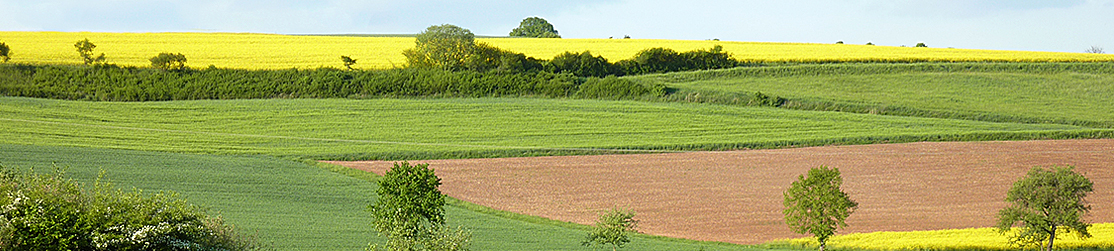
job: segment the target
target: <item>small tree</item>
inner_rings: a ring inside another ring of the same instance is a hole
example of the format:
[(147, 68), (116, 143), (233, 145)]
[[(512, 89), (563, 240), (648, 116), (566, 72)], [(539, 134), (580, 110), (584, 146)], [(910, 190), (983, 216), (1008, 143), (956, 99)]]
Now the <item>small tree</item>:
[(922, 48), (926, 48), (928, 47), (925, 43), (921, 42), (918, 43), (914, 46), (917, 47)]
[(171, 71), (178, 71), (187, 69), (186, 63), (187, 61), (186, 57), (182, 54), (178, 53), (161, 53), (156, 56), (149, 59), (153, 68)]
[[(471, 234), (462, 229), (452, 230), (444, 224), (444, 196), (438, 189), (441, 179), (436, 176), (433, 170), (428, 168), (428, 164), (411, 165), (407, 162), (397, 163), (378, 181), (379, 187), (376, 191), (379, 201), (369, 206), (375, 230), (387, 238), (386, 250), (435, 250), (456, 251), (467, 250)], [(378, 245), (371, 245), (370, 249), (379, 250)]]
[(833, 236), (838, 228), (847, 226), (845, 220), (854, 210), (858, 204), (850, 199), (848, 195), (841, 190), (842, 180), (839, 169), (834, 169), (823, 166), (813, 168), (808, 172), (808, 176), (800, 175), (797, 181), (793, 182), (784, 195), (784, 204), (786, 208), (784, 212), (786, 221), (793, 231), (802, 234), (808, 233), (816, 237), (820, 245), (819, 251), (825, 250), (827, 238)]
[(1012, 188), (1008, 191), (1006, 201), (1011, 203), (1010, 206), (999, 211), (997, 227), (1002, 234), (1007, 233), (1016, 225), (1020, 225), (1020, 231), (1010, 238), (1012, 243), (1019, 246), (1039, 246), (1047, 239), (1046, 251), (1051, 251), (1058, 232), (1068, 233), (1075, 231), (1080, 238), (1087, 238), (1091, 236), (1088, 230), (1089, 224), (1083, 222), (1080, 217), (1092, 208), (1084, 202), (1084, 197), (1093, 190), (1093, 183), (1084, 176), (1074, 172), (1074, 167), (1066, 167), (1054, 167), (1050, 170), (1045, 170), (1039, 167), (1035, 167), (1028, 172), (1027, 176), (1015, 182)]
[(629, 233), (636, 232), (637, 225), (637, 221), (632, 218), (636, 215), (633, 211), (618, 209), (612, 209), (607, 212), (600, 215), (591, 231), (582, 243), (585, 246), (599, 245), (603, 246), (610, 245), (613, 251), (621, 248), (630, 241)]
[(342, 60), (344, 66), (349, 70), (353, 70), (352, 65), (357, 64), (356, 59), (354, 59), (348, 56), (341, 56), (341, 60)]
[(560, 38), (557, 30), (545, 19), (538, 17), (529, 17), (521, 21), (520, 26), (512, 30), (509, 35), (513, 37), (524, 37), (547, 38)]
[(82, 58), (85, 65), (89, 65), (93, 64), (102, 63), (105, 61), (105, 54), (103, 53), (97, 56), (93, 57), (93, 50), (97, 47), (86, 38), (85, 40), (79, 41), (74, 45), (77, 51)]
[(402, 53), (406, 56), (408, 64), (412, 67), (429, 68), (437, 68), (449, 70), (458, 70), (463, 68), (475, 48), (474, 34), (470, 31), (461, 27), (449, 24), (429, 26), (424, 32), (420, 33), (416, 36), (416, 44), (414, 48), (406, 50)]
[(1105, 52), (1103, 48), (1099, 46), (1091, 46), (1091, 47), (1083, 52), (1087, 53), (1100, 54), (1104, 54)]
[(4, 62), (8, 62), (10, 59), (10, 47), (4, 43), (0, 42), (0, 61)]

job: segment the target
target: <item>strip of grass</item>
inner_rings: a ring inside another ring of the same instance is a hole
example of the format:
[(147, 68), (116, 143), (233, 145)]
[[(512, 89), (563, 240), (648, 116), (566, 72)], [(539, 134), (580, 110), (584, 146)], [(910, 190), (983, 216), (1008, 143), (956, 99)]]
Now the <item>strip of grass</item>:
[(1096, 127), (1114, 128), (1114, 92), (1114, 64), (1104, 63), (1081, 64), (1061, 63), (1021, 64), (928, 63), (924, 64), (864, 64), (800, 65), (750, 68), (655, 75), (634, 78), (655, 83), (665, 83), (680, 93), (671, 99), (707, 102), (731, 103), (733, 99), (744, 98), (756, 92), (790, 99), (783, 107), (810, 110), (833, 110), (837, 111), (1006, 122), (1075, 124)]
[[(90, 185), (102, 169), (106, 172), (106, 179), (121, 188), (134, 187), (147, 191), (169, 190), (178, 192), (190, 202), (220, 213), (240, 231), (259, 234), (260, 240), (279, 250), (362, 250), (369, 242), (379, 240), (370, 226), (370, 214), (365, 212), (366, 206), (375, 200), (375, 176), (369, 173), (326, 165), (315, 166), (300, 162), (269, 157), (217, 156), (67, 147), (0, 144), (0, 164), (25, 170), (33, 168), (41, 172), (55, 165), (66, 168), (68, 177)], [(445, 208), (449, 224), (473, 230), (474, 250), (586, 250), (578, 244), (586, 233), (581, 226), (533, 217), (488, 210), (463, 202), (455, 201)], [(638, 235), (625, 250), (756, 250), (749, 246), (672, 239)]]
[[(1090, 138), (1111, 137), (1113, 130), (1097, 130), (1078, 126), (998, 123), (790, 110), (770, 108), (691, 104), (617, 101), (531, 99), (467, 99), (283, 100), (186, 101), (131, 103), (65, 101), (23, 98), (0, 98), (0, 143), (75, 146), (192, 153), (235, 154), (259, 154), (327, 159), (395, 159), (460, 158), (599, 153), (596, 149), (711, 150), (889, 142), (958, 140), (1010, 140), (1056, 138)], [(609, 150), (601, 153), (623, 152)]]

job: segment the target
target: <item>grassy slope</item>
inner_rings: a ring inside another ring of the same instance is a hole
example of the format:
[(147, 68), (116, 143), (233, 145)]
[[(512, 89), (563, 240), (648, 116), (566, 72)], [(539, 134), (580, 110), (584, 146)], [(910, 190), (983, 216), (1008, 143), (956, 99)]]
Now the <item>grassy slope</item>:
[[(1114, 125), (1114, 105), (1114, 75), (1108, 70), (1047, 72), (1007, 71), (890, 71), (893, 65), (882, 64), (850, 65), (808, 65), (779, 67), (790, 70), (783, 74), (768, 74), (757, 76), (731, 75), (731, 71), (747, 71), (745, 68), (727, 70), (645, 76), (637, 78), (666, 83), (671, 87), (687, 92), (709, 95), (764, 93), (806, 102), (819, 101), (885, 107), (900, 107), (952, 113), (993, 114), (1018, 117), (1089, 121)], [(814, 75), (801, 75), (792, 73), (812, 69), (830, 70), (837, 67), (834, 74)], [(838, 74), (842, 70), (855, 73)]]
[[(728, 149), (732, 148), (922, 140), (972, 140), (1059, 137), (1048, 133), (1095, 132), (1088, 128), (1060, 125), (1034, 125), (917, 118), (715, 105), (574, 100), (516, 99), (255, 100), (124, 103), (63, 101), (22, 98), (0, 98), (0, 143), (76, 146), (193, 153), (290, 155), (323, 158), (440, 158), (520, 155), (524, 151), (536, 151), (529, 154), (565, 154), (555, 148)], [(1001, 132), (1009, 132), (1010, 137), (1000, 137)]]
[[(370, 182), (371, 175), (348, 169), (328, 170), (298, 162), (267, 157), (215, 156), (67, 147), (14, 145), (0, 144), (0, 162), (6, 166), (23, 169), (35, 167), (39, 172), (48, 171), (52, 164), (67, 168), (69, 177), (90, 184), (101, 170), (105, 171), (107, 180), (122, 188), (136, 187), (146, 191), (170, 190), (178, 192), (192, 203), (210, 208), (212, 212), (219, 212), (241, 231), (258, 234), (262, 241), (272, 244), (277, 250), (360, 250), (376, 238), (370, 227), (370, 217), (363, 209), (374, 200), (375, 183)], [(475, 250), (586, 250), (578, 244), (586, 233), (579, 229), (556, 226), (552, 223), (532, 223), (474, 211), (458, 206), (449, 206), (446, 211), (450, 224), (472, 229)], [(666, 240), (657, 237), (637, 236), (626, 250), (749, 250), (754, 248), (744, 246), (679, 240)]]

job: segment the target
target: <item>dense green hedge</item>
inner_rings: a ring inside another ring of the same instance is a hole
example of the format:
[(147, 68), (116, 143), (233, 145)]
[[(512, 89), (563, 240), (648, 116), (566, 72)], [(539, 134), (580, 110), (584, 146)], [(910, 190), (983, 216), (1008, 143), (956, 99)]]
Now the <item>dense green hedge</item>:
[(726, 70), (683, 72), (638, 77), (669, 83), (688, 82), (735, 77), (777, 77), (800, 76), (845, 75), (856, 75), (887, 74), (913, 72), (938, 72), (942, 73), (957, 72), (1033, 73), (1046, 74), (1069, 72), (1104, 74), (1114, 74), (1114, 63), (1110, 62), (1101, 63), (916, 63), (904, 64), (882, 63), (851, 63), (829, 64), (797, 64), (775, 65), (760, 67), (740, 67)]
[(145, 68), (107, 66), (92, 67), (51, 65), (0, 65), (0, 95), (76, 100), (125, 101), (151, 101), (217, 99), (290, 98), (336, 98), (418, 96), (451, 97), (527, 96), (560, 97), (586, 96), (596, 98), (621, 98), (651, 93), (655, 89), (626, 80), (609, 80), (604, 88), (597, 84), (588, 84), (589, 90), (581, 90), (582, 84), (599, 82), (571, 75), (538, 71), (525, 73), (450, 71), (423, 69), (398, 69), (374, 71), (348, 71), (326, 68), (310, 70), (248, 70), (208, 68), (199, 70), (169, 71)]

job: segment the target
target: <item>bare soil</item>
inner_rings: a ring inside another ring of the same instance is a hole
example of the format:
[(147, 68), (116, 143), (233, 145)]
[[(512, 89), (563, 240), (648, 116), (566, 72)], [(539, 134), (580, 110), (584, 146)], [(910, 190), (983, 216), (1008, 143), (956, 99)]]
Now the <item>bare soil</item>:
[[(414, 163), (429, 163), (443, 180), (442, 191), (452, 197), (501, 210), (591, 225), (599, 212), (614, 207), (634, 209), (640, 232), (671, 237), (748, 244), (803, 236), (791, 232), (782, 219), (782, 195), (792, 181), (812, 167), (824, 165), (841, 169), (844, 179), (844, 189), (860, 205), (848, 220), (849, 227), (839, 233), (949, 229), (993, 226), (997, 211), (1007, 205), (1004, 201), (1006, 192), (1014, 182), (1035, 166), (1071, 165), (1096, 184), (1087, 199), (1093, 208), (1086, 218), (1092, 222), (1114, 222), (1114, 140), (1052, 140), (1048, 141), (980, 142), (945, 142), (816, 147), (790, 149), (622, 155), (410, 161)], [(362, 162), (328, 162), (382, 174), (394, 162), (366, 161)]]

